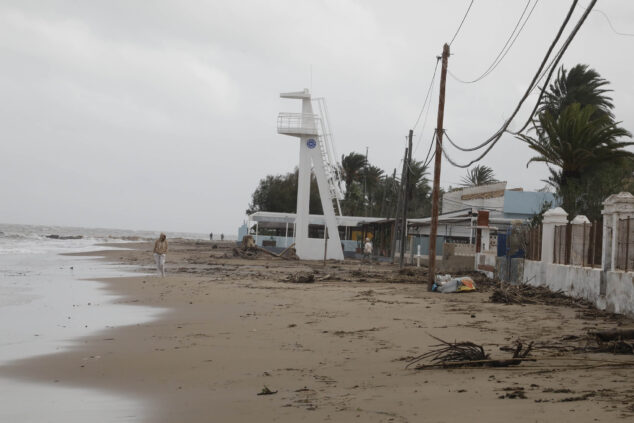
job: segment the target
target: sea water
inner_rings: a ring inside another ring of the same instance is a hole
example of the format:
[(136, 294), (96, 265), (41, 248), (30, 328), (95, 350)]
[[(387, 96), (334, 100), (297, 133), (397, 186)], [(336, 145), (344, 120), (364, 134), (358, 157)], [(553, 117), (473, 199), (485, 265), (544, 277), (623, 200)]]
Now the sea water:
[[(76, 338), (109, 328), (145, 322), (155, 319), (162, 309), (131, 305), (113, 304), (117, 297), (103, 289), (104, 284), (90, 279), (124, 276), (130, 276), (134, 268), (104, 263), (93, 258), (59, 255), (68, 252), (82, 252), (114, 248), (125, 248), (126, 239), (153, 238), (155, 233), (117, 230), (0, 224), (0, 366), (10, 366), (12, 361), (62, 351), (70, 346)], [(85, 422), (140, 421), (143, 413), (142, 405), (132, 399), (92, 390), (64, 387), (52, 384), (40, 384), (4, 378), (0, 368), (0, 422)], [(204, 235), (171, 233), (167, 236), (200, 239)], [(108, 246), (95, 246), (104, 243)]]

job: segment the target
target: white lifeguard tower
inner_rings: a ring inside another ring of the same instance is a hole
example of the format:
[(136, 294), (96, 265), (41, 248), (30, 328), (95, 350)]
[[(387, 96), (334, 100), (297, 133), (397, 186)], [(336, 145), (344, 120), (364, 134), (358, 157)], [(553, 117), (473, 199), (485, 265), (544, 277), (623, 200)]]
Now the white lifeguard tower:
[(333, 148), (324, 99), (316, 99), (322, 116), (316, 115), (313, 111), (311, 95), (307, 88), (302, 91), (279, 94), (281, 98), (296, 99), (302, 100), (302, 113), (280, 113), (278, 117), (277, 128), (279, 134), (289, 135), (299, 138), (300, 143), (298, 188), (295, 230), (295, 247), (298, 257), (307, 260), (315, 260), (324, 259), (325, 239), (308, 238), (309, 210), (311, 170), (314, 170), (317, 182), (328, 235), (327, 246), (327, 259), (344, 260), (343, 252), (339, 235), (335, 210), (341, 215), (340, 202), (343, 198), (332, 150)]

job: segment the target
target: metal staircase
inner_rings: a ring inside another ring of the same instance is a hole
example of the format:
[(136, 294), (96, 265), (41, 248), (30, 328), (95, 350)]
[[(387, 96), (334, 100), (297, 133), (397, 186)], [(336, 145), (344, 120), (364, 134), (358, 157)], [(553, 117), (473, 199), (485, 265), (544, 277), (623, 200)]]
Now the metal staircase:
[(318, 141), (320, 145), (321, 154), (329, 189), (331, 200), (335, 209), (339, 216), (342, 215), (340, 202), (345, 197), (342, 188), (342, 183), (339, 177), (339, 165), (336, 159), (337, 155), (334, 146), (332, 133), (329, 122), (327, 106), (324, 98), (314, 98), (312, 100), (317, 109), (320, 116), (317, 123)]

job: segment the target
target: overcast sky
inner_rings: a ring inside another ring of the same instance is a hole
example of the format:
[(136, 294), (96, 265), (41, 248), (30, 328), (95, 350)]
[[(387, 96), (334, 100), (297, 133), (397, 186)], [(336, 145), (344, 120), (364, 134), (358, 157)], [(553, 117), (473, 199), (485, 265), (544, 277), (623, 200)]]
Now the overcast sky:
[[(406, 135), (418, 115), (443, 43), (450, 41), (468, 6), (469, 0), (435, 1), (238, 1), (106, 1), (0, 0), (0, 222), (180, 231), (237, 233), (252, 193), (262, 176), (291, 172), (298, 162), (298, 139), (276, 134), (276, 117), (279, 111), (299, 112), (299, 102), (279, 99), (280, 92), (311, 88), (315, 96), (326, 97), (338, 155), (369, 148), (369, 161), (390, 172), (400, 166)], [(572, 1), (541, 0), (510, 52), (492, 74), (476, 84), (462, 84), (448, 77), (445, 126), (454, 141), (473, 146), (490, 136), (509, 115), (529, 83)], [(563, 65), (588, 64), (611, 82), (617, 120), (634, 133), (633, 37), (615, 35), (602, 15), (592, 13), (562, 60)], [(449, 69), (459, 78), (472, 79), (483, 72), (499, 52), (526, 4), (525, 0), (476, 0), (452, 47)], [(540, 163), (525, 167), (531, 150), (508, 134), (482, 162), (494, 169), (497, 178), (528, 190), (541, 188), (548, 171)], [(606, 13), (618, 31), (634, 33), (634, 1), (602, 0), (595, 6)], [(435, 123), (438, 100), (437, 80), (427, 125), (420, 139), (421, 124), (415, 134), (415, 159), (424, 160)], [(442, 186), (456, 185), (465, 172), (443, 161)], [(462, 162), (474, 155), (453, 153)], [(514, 126), (527, 117), (526, 107)]]

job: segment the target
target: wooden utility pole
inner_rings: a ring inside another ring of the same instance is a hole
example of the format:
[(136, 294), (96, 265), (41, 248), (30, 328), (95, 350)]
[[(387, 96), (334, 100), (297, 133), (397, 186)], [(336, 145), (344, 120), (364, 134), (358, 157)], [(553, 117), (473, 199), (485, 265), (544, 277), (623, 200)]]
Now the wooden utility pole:
[[(391, 211), (389, 206), (386, 207), (387, 196), (388, 188), (388, 184), (389, 176), (386, 175), (385, 177), (384, 194), (379, 215), (379, 216), (383, 217), (384, 215), (384, 210), (386, 215), (386, 219), (389, 220)], [(396, 169), (395, 167), (394, 169), (392, 179), (392, 184), (395, 179)]]
[(364, 191), (363, 195), (364, 207), (364, 216), (368, 216), (367, 209), (368, 202), (367, 199), (367, 181), (368, 159), (368, 148), (366, 145), (365, 163), (364, 176), (363, 181), (364, 179)]
[(410, 183), (412, 147), (413, 130), (410, 129), (408, 137), (408, 145), (404, 178), (403, 201), (402, 219), (401, 228), (400, 257), (400, 268), (402, 269), (404, 265), (405, 242), (407, 237), (407, 218), (408, 196), (408, 188)]
[(396, 237), (399, 227), (399, 223), (401, 212), (402, 201), (403, 185), (404, 179), (405, 177), (406, 165), (408, 154), (408, 149), (406, 148), (404, 153), (403, 166), (401, 176), (401, 182), (398, 191), (395, 214), (394, 230), (392, 236), (392, 259), (391, 263), (394, 264), (395, 260), (396, 242)]
[(432, 211), (429, 244), (429, 251), (428, 290), (431, 290), (435, 280), (436, 266), (436, 243), (438, 220), (439, 189), (441, 168), (442, 150), (443, 126), (445, 98), (445, 91), (448, 60), (450, 53), (450, 49), (448, 44), (444, 44), (443, 49), (439, 99), (437, 125), (434, 174), (432, 198)]

